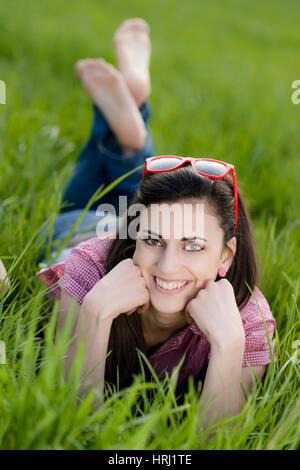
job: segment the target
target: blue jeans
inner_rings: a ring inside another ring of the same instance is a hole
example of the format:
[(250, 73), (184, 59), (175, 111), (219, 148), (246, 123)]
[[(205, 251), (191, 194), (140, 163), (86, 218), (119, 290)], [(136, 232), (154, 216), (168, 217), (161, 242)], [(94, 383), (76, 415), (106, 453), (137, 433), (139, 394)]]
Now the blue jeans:
[[(93, 104), (94, 118), (91, 132), (88, 142), (83, 148), (78, 160), (74, 173), (65, 191), (62, 202), (69, 205), (63, 207), (54, 224), (53, 240), (64, 239), (72, 229), (93, 194), (102, 186), (104, 188), (121, 176), (144, 163), (145, 159), (154, 155), (153, 141), (149, 130), (146, 126), (147, 134), (144, 147), (131, 156), (122, 156), (122, 150), (104, 117), (97, 107)], [(118, 204), (120, 195), (127, 196), (128, 202), (133, 199), (142, 176), (143, 169), (140, 169), (120, 182), (108, 193), (94, 203), (84, 216), (82, 221), (74, 232), (74, 236), (85, 233), (91, 233), (91, 237), (96, 235), (95, 227), (101, 230), (101, 218), (104, 218), (105, 213), (96, 215), (96, 209), (100, 204), (107, 203), (114, 205), (118, 215)], [(150, 105), (146, 101), (140, 109), (141, 115), (146, 125), (150, 116)]]

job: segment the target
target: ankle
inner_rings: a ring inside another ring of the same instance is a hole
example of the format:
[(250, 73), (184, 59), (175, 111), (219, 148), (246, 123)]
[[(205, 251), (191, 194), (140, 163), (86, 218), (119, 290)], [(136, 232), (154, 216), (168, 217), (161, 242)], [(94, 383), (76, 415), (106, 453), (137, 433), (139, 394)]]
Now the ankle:
[(124, 156), (132, 156), (143, 148), (145, 144), (147, 134), (145, 130), (145, 132), (144, 135), (139, 138), (141, 139), (136, 139), (136, 140), (135, 144), (131, 144), (130, 146), (127, 144), (122, 144), (121, 142), (122, 154)]
[(126, 157), (131, 156), (135, 154), (137, 150), (132, 148), (126, 147), (122, 147), (122, 155)]
[(146, 101), (147, 101), (151, 92), (151, 88), (150, 79), (149, 77), (140, 77), (134, 76), (136, 77), (127, 77), (126, 79), (127, 85), (139, 109)]

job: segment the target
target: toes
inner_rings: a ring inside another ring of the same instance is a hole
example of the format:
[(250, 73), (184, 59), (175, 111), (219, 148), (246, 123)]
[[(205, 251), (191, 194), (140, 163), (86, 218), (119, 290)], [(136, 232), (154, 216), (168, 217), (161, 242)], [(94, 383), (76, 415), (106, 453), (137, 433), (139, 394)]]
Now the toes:
[(111, 84), (115, 83), (121, 80), (122, 76), (120, 72), (112, 65), (106, 62), (104, 59), (100, 58), (101, 59), (82, 59), (76, 62), (75, 67), (75, 72), (78, 77), (81, 81), (92, 80), (100, 81), (104, 79), (109, 79)]
[(103, 59), (81, 59), (75, 63), (75, 71), (78, 76), (81, 77), (84, 72), (89, 71), (96, 70), (100, 71), (102, 70), (104, 71), (110, 65)]
[(80, 59), (82, 60), (78, 60), (75, 64), (75, 71), (77, 74), (82, 72), (83, 69), (85, 65), (86, 60)]
[(136, 18), (132, 19), (129, 19), (123, 22), (121, 26), (121, 28), (128, 29), (135, 29), (144, 31), (148, 32), (150, 28), (149, 27), (148, 23), (144, 20), (140, 18)]
[(114, 40), (116, 41), (121, 38), (123, 34), (131, 31), (142, 32), (148, 34), (149, 34), (150, 27), (149, 26), (147, 22), (140, 18), (134, 18), (136, 19), (131, 19), (125, 20), (117, 30), (114, 36)]
[(95, 59), (95, 62), (94, 67), (98, 70), (107, 75), (118, 78), (121, 75), (119, 71), (111, 64), (107, 62), (103, 59)]
[(93, 59), (79, 59), (75, 64), (75, 71), (77, 75), (81, 76), (84, 72), (86, 70), (90, 68), (95, 65), (95, 60)]
[(75, 65), (74, 70), (75, 68), (75, 74), (78, 76), (76, 77), (82, 78), (82, 76), (85, 70), (87, 65), (86, 64), (86, 60), (80, 60), (76, 62)]

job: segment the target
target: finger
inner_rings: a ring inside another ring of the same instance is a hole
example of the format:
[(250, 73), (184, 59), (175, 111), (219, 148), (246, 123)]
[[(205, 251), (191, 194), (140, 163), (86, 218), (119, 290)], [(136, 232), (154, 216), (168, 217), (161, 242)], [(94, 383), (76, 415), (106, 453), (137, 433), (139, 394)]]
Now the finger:
[(149, 282), (149, 277), (147, 275), (146, 271), (142, 269), (141, 268), (141, 273), (146, 282), (147, 289), (149, 290), (150, 287)]
[(197, 287), (194, 293), (193, 298), (196, 298), (200, 291), (203, 290), (203, 287), (199, 287), (198, 289)]
[(192, 320), (193, 322), (194, 318), (194, 315), (195, 305), (197, 305), (197, 300), (194, 298), (186, 305), (185, 310), (189, 316)]
[(138, 266), (138, 264), (136, 256), (136, 249), (135, 251), (132, 259), (135, 265)]
[(149, 301), (144, 304), (138, 307), (136, 311), (138, 312), (136, 313), (142, 314), (144, 313), (149, 309), (150, 305), (150, 301)]
[(142, 275), (142, 273), (136, 258), (134, 257), (133, 256), (132, 260), (140, 275)]
[(134, 308), (126, 312), (126, 316), (127, 314), (128, 316), (135, 312), (136, 310), (136, 308)]
[(210, 279), (206, 282), (205, 289), (206, 289), (210, 287), (212, 287), (217, 284), (217, 281), (215, 281), (211, 279)]
[(140, 269), (138, 265), (134, 264), (132, 259), (131, 258), (132, 265), (129, 267), (131, 268), (129, 272), (135, 276), (138, 275), (136, 276), (142, 277), (142, 274)]
[(191, 324), (193, 323), (193, 319), (192, 318), (187, 310), (185, 310), (185, 316), (188, 323)]
[(188, 323), (191, 324), (193, 323), (193, 321), (192, 317), (188, 314), (186, 315)]

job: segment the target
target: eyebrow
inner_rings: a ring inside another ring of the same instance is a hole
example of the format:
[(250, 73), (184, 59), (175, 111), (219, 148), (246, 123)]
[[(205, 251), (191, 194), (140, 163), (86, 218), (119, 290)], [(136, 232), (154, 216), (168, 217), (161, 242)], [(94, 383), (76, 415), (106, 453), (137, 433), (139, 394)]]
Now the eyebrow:
[[(192, 236), (188, 237), (184, 237), (180, 240), (185, 241), (200, 240), (207, 241), (207, 239), (197, 236)], [(145, 233), (149, 235), (153, 235), (161, 239), (163, 239), (162, 235), (159, 234), (150, 230), (143, 230), (142, 233)]]

